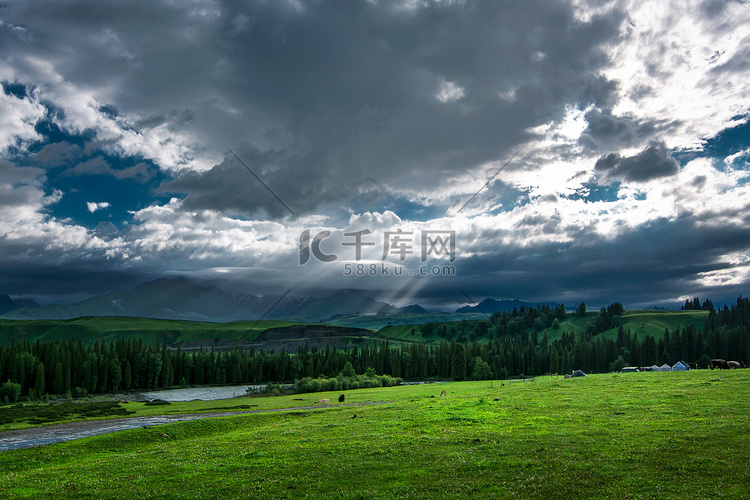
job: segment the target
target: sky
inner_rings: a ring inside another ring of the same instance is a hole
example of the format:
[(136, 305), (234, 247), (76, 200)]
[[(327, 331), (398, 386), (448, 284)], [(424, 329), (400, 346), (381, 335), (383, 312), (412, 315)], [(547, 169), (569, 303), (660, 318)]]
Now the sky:
[(50, 303), (69, 303), (162, 277), (182, 277), (256, 295), (319, 295), (351, 288), (396, 305), (416, 304), (448, 310), (487, 298), (607, 305), (618, 300), (628, 307), (671, 306), (694, 296), (727, 302), (750, 290), (750, 4), (746, 1), (623, 1), (297, 0), (108, 2), (11, 0), (0, 5), (0, 293)]

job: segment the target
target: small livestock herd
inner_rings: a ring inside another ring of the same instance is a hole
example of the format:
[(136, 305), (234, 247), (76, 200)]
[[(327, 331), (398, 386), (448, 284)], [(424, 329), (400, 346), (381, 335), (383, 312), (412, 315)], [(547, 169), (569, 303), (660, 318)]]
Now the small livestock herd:
[[(721, 369), (738, 369), (746, 367), (736, 361), (728, 361), (721, 359), (712, 359), (710, 363), (709, 368), (712, 370), (716, 368)], [(318, 400), (315, 404), (319, 405), (330, 404), (330, 399), (328, 398)], [(652, 371), (647, 369), (641, 369), (632, 367), (628, 367), (622, 370), (625, 371)], [(585, 377), (586, 375), (578, 369), (571, 377)], [(345, 401), (345, 395), (341, 394), (338, 399), (338, 402), (341, 403)], [(442, 397), (446, 397), (446, 391), (442, 391), (440, 395)], [(570, 375), (566, 375), (565, 378), (570, 378)], [(532, 379), (532, 383), (536, 381)]]
[[(315, 404), (330, 404), (330, 400), (329, 398), (325, 398), (325, 399), (318, 400)], [(339, 404), (340, 403), (345, 402), (345, 395), (343, 394), (341, 394), (338, 399)]]
[(734, 361), (726, 361), (722, 359), (712, 359), (710, 365), (710, 369), (713, 370), (714, 368), (725, 369), (737, 369), (741, 368), (740, 362)]

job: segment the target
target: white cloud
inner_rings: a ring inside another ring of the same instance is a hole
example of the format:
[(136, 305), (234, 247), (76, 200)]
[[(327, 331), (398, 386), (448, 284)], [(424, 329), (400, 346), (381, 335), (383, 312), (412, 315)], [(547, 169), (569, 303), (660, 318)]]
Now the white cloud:
[(15, 80), (35, 85), (32, 97), (21, 99), (4, 94), (0, 95), (0, 112), (9, 117), (0, 127), (0, 147), (6, 147), (16, 140), (28, 141), (43, 139), (32, 127), (48, 113), (42, 102), (49, 102), (65, 113), (53, 116), (56, 125), (69, 133), (78, 134), (93, 131), (102, 148), (109, 153), (124, 156), (142, 156), (152, 160), (160, 167), (167, 170), (193, 169), (202, 170), (210, 167), (219, 157), (205, 154), (202, 148), (194, 147), (199, 141), (192, 133), (170, 127), (167, 123), (138, 128), (134, 125), (143, 117), (136, 115), (111, 116), (101, 110), (104, 106), (111, 103), (107, 98), (113, 97), (109, 88), (86, 88), (65, 79), (52, 62), (36, 57), (28, 57), (13, 67), (0, 61), (0, 76), (11, 81)]
[(733, 117), (750, 109), (750, 94), (746, 91), (750, 67), (736, 68), (734, 72), (723, 71), (719, 64), (741, 55), (750, 36), (750, 12), (742, 2), (722, 2), (719, 11), (708, 15), (703, 7), (706, 3), (694, 1), (649, 1), (624, 2), (629, 20), (623, 26), (622, 39), (608, 48), (611, 64), (603, 73), (620, 83), (620, 100), (613, 110), (616, 115), (632, 115), (641, 119), (656, 119), (664, 121), (663, 139), (669, 147), (690, 148), (700, 147), (700, 139), (714, 135), (732, 123)]
[(109, 207), (111, 203), (107, 202), (86, 202), (86, 205), (89, 212), (93, 213), (100, 209), (104, 209)]
[(464, 97), (464, 89), (452, 82), (447, 81), (443, 80), (440, 85), (436, 98), (440, 101), (444, 103), (452, 102), (457, 101)]
[(0, 123), (0, 155), (11, 146), (19, 145), (33, 141), (37, 141), (42, 138), (33, 127), (38, 121), (46, 116), (46, 109), (38, 102), (27, 97), (20, 98), (0, 92), (0, 115), (2, 119)]
[(695, 280), (696, 284), (702, 287), (715, 288), (733, 285), (742, 285), (750, 281), (750, 256), (746, 253), (734, 253), (722, 256), (718, 260), (718, 264), (725, 268), (704, 272), (698, 273)]

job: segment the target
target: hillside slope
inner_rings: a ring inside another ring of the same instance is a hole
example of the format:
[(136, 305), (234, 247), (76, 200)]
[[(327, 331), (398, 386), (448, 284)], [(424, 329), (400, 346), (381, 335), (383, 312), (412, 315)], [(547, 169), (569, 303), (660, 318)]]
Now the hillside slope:
[(0, 345), (7, 345), (16, 342), (61, 342), (80, 339), (85, 343), (99, 341), (142, 339), (146, 344), (161, 343), (175, 344), (181, 342), (195, 342), (204, 340), (225, 339), (253, 341), (262, 331), (272, 327), (289, 326), (297, 323), (266, 320), (260, 322), (249, 321), (219, 324), (215, 323), (123, 317), (84, 317), (71, 320), (0, 320)]

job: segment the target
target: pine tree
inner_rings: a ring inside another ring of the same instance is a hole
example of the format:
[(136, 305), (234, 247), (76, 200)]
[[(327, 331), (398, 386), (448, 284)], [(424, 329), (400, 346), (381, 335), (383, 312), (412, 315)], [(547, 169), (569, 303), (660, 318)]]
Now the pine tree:
[(122, 370), (120, 364), (115, 357), (110, 360), (109, 372), (113, 391), (117, 391), (119, 389), (122, 378)]
[(453, 348), (451, 367), (451, 379), (457, 381), (464, 380), (466, 376), (466, 370), (465, 349), (463, 344), (456, 343)]
[(567, 348), (563, 348), (563, 358), (561, 370), (562, 373), (567, 374), (571, 373), (571, 363), (570, 356), (569, 352)]
[(63, 370), (64, 392), (66, 393), (72, 389), (72, 367), (71, 356), (70, 352), (66, 352), (64, 360)]
[(57, 362), (54, 367), (53, 386), (53, 394), (62, 394), (64, 390), (64, 386), (63, 365), (61, 362)]
[(132, 386), (132, 374), (130, 361), (126, 360), (124, 369), (123, 378), (123, 385), (126, 390), (129, 390)]
[(342, 373), (344, 377), (352, 377), (356, 376), (356, 373), (351, 362), (347, 361), (341, 373)]
[(576, 316), (582, 317), (586, 315), (587, 310), (585, 302), (581, 302), (576, 311)]
[(559, 373), (560, 369), (559, 362), (559, 355), (557, 349), (553, 346), (550, 350), (550, 357), (549, 370), (550, 374), (555, 374)]
[(36, 375), (34, 389), (36, 396), (40, 397), (45, 394), (45, 369), (43, 363), (39, 362), (36, 368)]

